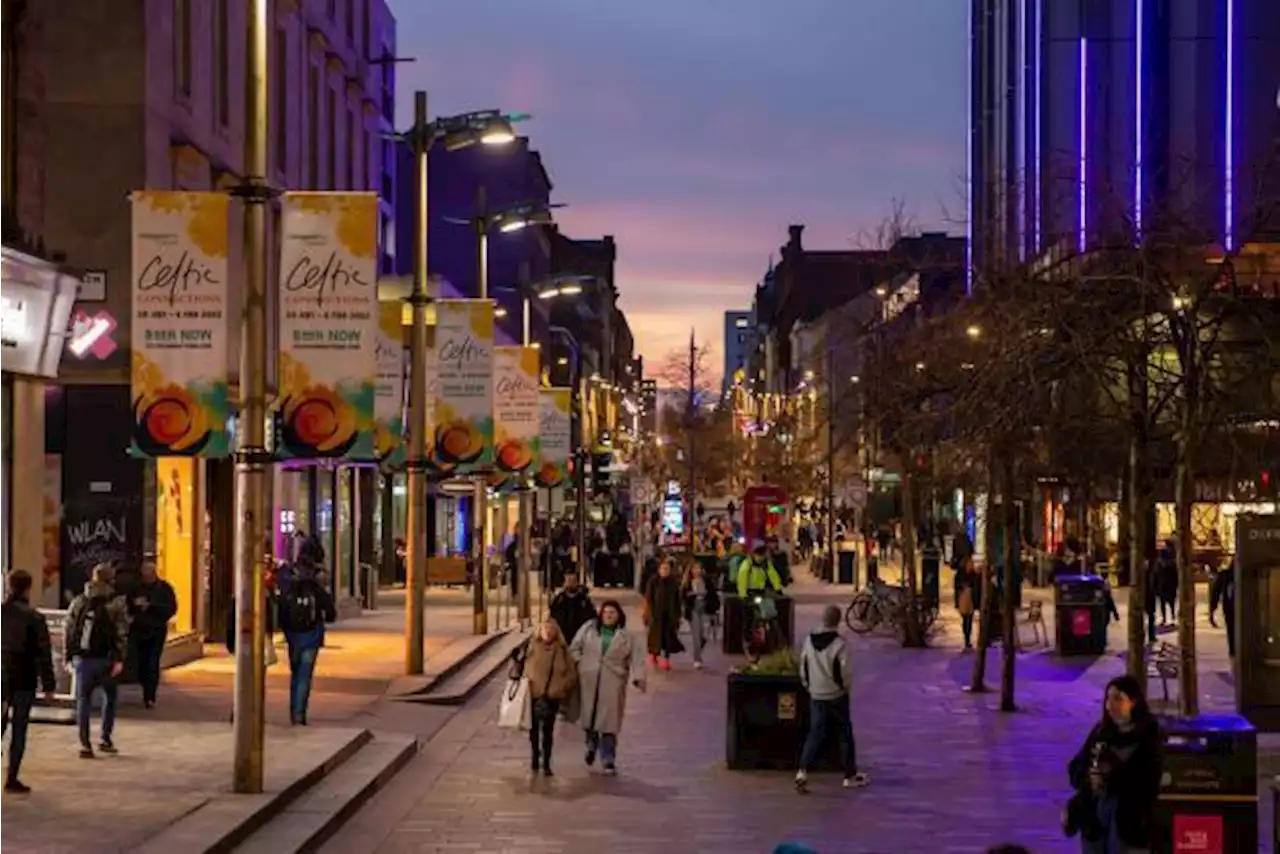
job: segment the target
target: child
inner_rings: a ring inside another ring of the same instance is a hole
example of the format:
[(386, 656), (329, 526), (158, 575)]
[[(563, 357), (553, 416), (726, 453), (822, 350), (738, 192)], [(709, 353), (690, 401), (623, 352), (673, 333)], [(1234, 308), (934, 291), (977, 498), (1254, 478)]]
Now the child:
[(802, 793), (807, 791), (807, 770), (814, 762), (825, 738), (828, 727), (834, 727), (839, 743), (844, 772), (843, 787), (848, 788), (861, 788), (869, 782), (867, 775), (857, 771), (855, 746), (850, 717), (850, 694), (851, 672), (846, 644), (837, 631), (843, 614), (838, 606), (830, 605), (824, 611), (822, 625), (806, 639), (801, 655), (800, 672), (802, 683), (810, 697), (810, 723), (795, 781), (796, 789)]
[(524, 660), (523, 673), (529, 684), (529, 694), (532, 705), (532, 722), (530, 728), (530, 739), (532, 751), (531, 771), (535, 774), (541, 770), (545, 776), (553, 776), (550, 764), (553, 746), (555, 724), (561, 703), (568, 699), (577, 686), (577, 671), (569, 655), (567, 645), (558, 623), (549, 617), (540, 626), (537, 636), (530, 640)]

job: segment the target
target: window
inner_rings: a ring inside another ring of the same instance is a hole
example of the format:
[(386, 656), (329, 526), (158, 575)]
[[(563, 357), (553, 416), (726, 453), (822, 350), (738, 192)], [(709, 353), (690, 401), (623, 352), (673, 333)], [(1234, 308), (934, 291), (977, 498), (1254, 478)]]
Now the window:
[(329, 102), (326, 116), (329, 130), (328, 139), (327, 164), (326, 172), (328, 183), (327, 187), (331, 189), (338, 187), (338, 152), (340, 120), (338, 91), (331, 87), (328, 89)]
[(288, 152), (287, 148), (289, 117), (288, 107), (289, 67), (288, 34), (285, 28), (277, 28), (275, 35), (275, 45), (276, 67), (274, 78), (275, 88), (275, 131), (276, 165), (281, 170), (286, 170), (288, 161)]
[(308, 189), (320, 189), (319, 173), (320, 101), (320, 69), (314, 65), (308, 67), (308, 104), (307, 127), (308, 160), (307, 164), (306, 181)]
[(218, 125), (225, 128), (229, 123), (230, 106), (229, 101), (230, 82), (229, 77), (229, 43), (228, 0), (215, 0), (214, 7), (213, 50), (214, 72), (213, 77), (215, 118)]
[(355, 190), (364, 189), (364, 180), (358, 177), (359, 173), (358, 165), (360, 161), (360, 146), (359, 107), (355, 106), (350, 110), (347, 140), (346, 177), (348, 189)]
[(190, 0), (174, 0), (173, 12), (174, 60), (174, 68), (175, 88), (178, 94), (189, 97), (191, 93), (192, 75), (192, 58)]

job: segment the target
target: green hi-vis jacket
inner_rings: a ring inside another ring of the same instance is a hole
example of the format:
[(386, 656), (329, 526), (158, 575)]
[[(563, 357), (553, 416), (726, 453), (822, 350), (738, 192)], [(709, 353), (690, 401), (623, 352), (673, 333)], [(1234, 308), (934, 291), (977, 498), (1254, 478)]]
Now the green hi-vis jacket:
[(753, 558), (748, 558), (739, 563), (737, 574), (737, 588), (740, 597), (745, 600), (751, 591), (764, 591), (771, 587), (776, 591), (781, 591), (783, 584), (771, 560), (759, 565)]

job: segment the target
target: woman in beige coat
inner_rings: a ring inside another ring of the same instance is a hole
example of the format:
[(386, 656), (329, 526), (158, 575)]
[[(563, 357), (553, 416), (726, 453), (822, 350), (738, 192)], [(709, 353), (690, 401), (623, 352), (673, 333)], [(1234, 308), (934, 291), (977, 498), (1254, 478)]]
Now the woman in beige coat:
[(524, 657), (524, 677), (528, 680), (532, 711), (530, 738), (532, 750), (532, 771), (536, 774), (540, 770), (547, 776), (553, 776), (550, 764), (553, 748), (555, 726), (561, 703), (569, 699), (577, 687), (577, 671), (558, 623), (549, 617), (540, 627), (537, 635), (530, 639)]
[(578, 720), (586, 732), (586, 763), (592, 766), (599, 751), (604, 773), (612, 776), (616, 771), (616, 746), (624, 715), (628, 681), (643, 692), (645, 688), (644, 645), (625, 629), (625, 613), (615, 600), (606, 600), (600, 607), (597, 618), (581, 627), (570, 646), (570, 655), (576, 663), (581, 702)]

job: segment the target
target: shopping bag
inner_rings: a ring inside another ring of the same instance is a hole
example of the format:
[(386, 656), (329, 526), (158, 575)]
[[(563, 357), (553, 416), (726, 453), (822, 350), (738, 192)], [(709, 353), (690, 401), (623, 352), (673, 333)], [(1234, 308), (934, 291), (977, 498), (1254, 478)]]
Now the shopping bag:
[(523, 678), (509, 680), (501, 695), (498, 719), (498, 726), (507, 729), (529, 729), (531, 725), (532, 711), (528, 680)]
[(958, 599), (958, 611), (963, 616), (969, 616), (976, 612), (972, 588), (967, 585), (961, 589)]
[(264, 667), (269, 668), (278, 662), (278, 656), (271, 637), (267, 636), (264, 642)]

